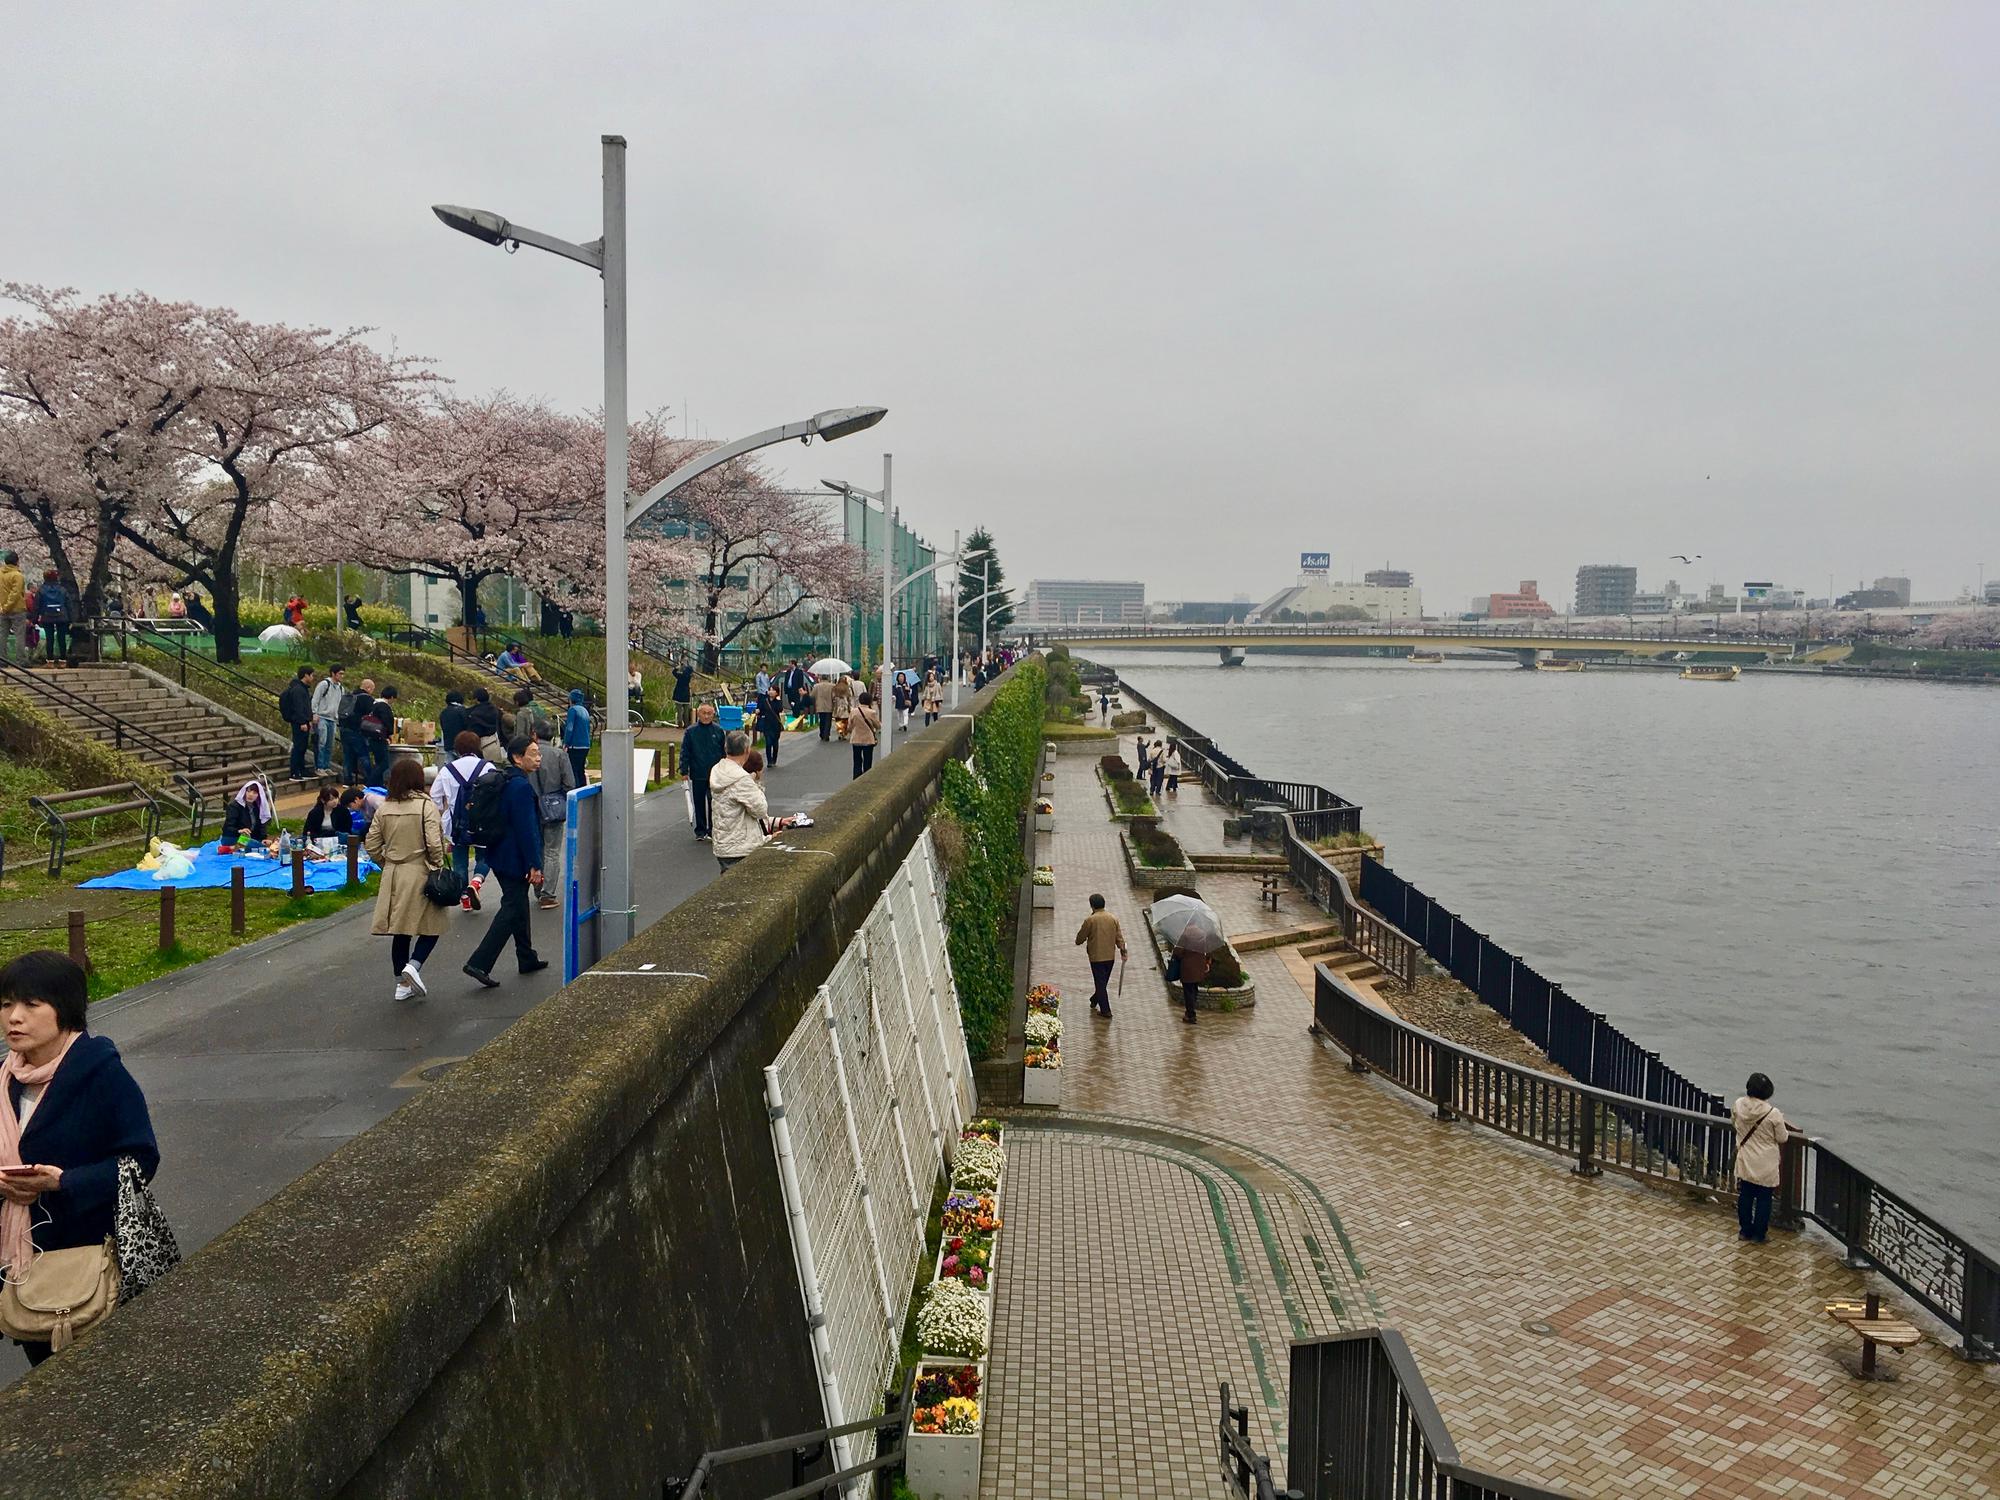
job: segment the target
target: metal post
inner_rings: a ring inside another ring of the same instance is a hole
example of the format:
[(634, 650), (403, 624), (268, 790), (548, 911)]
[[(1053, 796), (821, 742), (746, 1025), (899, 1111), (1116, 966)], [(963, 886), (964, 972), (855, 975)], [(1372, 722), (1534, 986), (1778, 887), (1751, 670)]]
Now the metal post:
[(176, 887), (168, 884), (161, 887), (159, 916), (158, 949), (162, 952), (169, 952), (176, 945)]
[(86, 934), (86, 915), (83, 911), (72, 910), (67, 913), (67, 929), (68, 951), (71, 961), (87, 972), (89, 967)]
[(231, 930), (233, 935), (242, 935), (246, 929), (245, 894), (245, 868), (239, 864), (231, 868)]
[(291, 863), (291, 881), (290, 898), (296, 900), (304, 898), (308, 893), (304, 867), (305, 861), (305, 852), (303, 847), (297, 847), (292, 850)]
[(622, 136), (603, 136), (603, 231), (606, 581), (605, 660), (606, 728), (602, 739), (603, 867), (600, 915), (600, 953), (610, 954), (634, 936), (635, 910), (632, 894), (631, 846), (633, 739), (626, 686), (629, 674), (629, 579), (625, 527), (627, 495), (627, 318), (625, 140)]
[(951, 707), (955, 710), (959, 707), (961, 669), (960, 656), (959, 582), (962, 569), (960, 550), (959, 532), (955, 529), (953, 544), (953, 564), (951, 590), (952, 628), (950, 673), (952, 681)]
[(991, 546), (982, 562), (982, 585), (984, 591), (981, 596), (982, 616), (980, 660), (983, 668), (988, 648), (987, 628), (991, 613), (990, 598), (991, 591), (990, 576)]
[(352, 886), (359, 883), (359, 857), (362, 841), (362, 836), (349, 833), (347, 841), (347, 869), (346, 884)]
[(883, 484), (881, 498), (885, 520), (882, 611), (883, 652), (879, 679), (881, 698), (877, 705), (880, 718), (880, 754), (886, 758), (892, 747), (891, 725), (894, 716), (891, 710), (893, 659), (894, 653), (891, 638), (893, 599), (893, 567), (896, 520), (891, 498), (891, 476), (892, 454), (883, 455)]

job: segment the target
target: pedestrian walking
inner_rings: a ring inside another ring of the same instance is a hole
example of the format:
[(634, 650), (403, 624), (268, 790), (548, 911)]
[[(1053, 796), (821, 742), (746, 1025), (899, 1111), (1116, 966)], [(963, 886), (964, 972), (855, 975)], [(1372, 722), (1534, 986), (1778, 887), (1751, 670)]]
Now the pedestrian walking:
[(908, 732), (911, 707), (909, 686), (905, 679), (905, 674), (899, 672), (894, 675), (891, 687), (893, 707), (897, 717), (897, 727), (900, 732)]
[(513, 698), (513, 734), (517, 736), (524, 733), (531, 734), (553, 750), (557, 736), (556, 727), (550, 715), (535, 699), (531, 690), (525, 687), (517, 690)]
[(926, 671), (921, 692), (921, 698), (925, 727), (936, 722), (941, 715), (943, 704), (943, 689), (936, 670), (934, 666)]
[(764, 743), (766, 760), (773, 768), (778, 762), (778, 749), (784, 726), (785, 708), (780, 684), (774, 683), (756, 706), (755, 726)]
[(76, 616), (76, 600), (53, 567), (45, 569), (43, 581), (36, 591), (34, 606), (35, 621), (43, 635), (44, 660), (50, 666), (67, 665), (71, 641), (71, 628)]
[[(83, 968), (61, 953), (35, 949), (0, 966), (0, 1022), (8, 1051), (0, 1067), (0, 1270), (9, 1284), (27, 1293), (39, 1266), (44, 1277), (60, 1273), (66, 1260), (43, 1260), (58, 1250), (115, 1257), (114, 1235), (122, 1159), (130, 1157), (147, 1182), (157, 1173), (160, 1155), (143, 1092), (122, 1063), (114, 1042), (87, 1032), (87, 983)], [(56, 1341), (13, 1335), (32, 1367), (49, 1357)], [(38, 1306), (61, 1306), (43, 1295), (24, 1299)], [(142, 1270), (135, 1262), (125, 1273), (129, 1282)]]
[(1098, 700), (1101, 720), (1108, 719), (1110, 708), (1110, 695), (1104, 688), (1100, 688), (1098, 694)]
[(1200, 984), (1208, 977), (1212, 964), (1209, 953), (1185, 944), (1176, 947), (1171, 956), (1169, 977), (1180, 984), (1184, 1002), (1184, 1023), (1196, 1024), (1197, 998)]
[(479, 889), (489, 869), (484, 853), (473, 844), (467, 819), (461, 816), (472, 783), (484, 775), (498, 773), (479, 751), (480, 738), (475, 730), (462, 729), (452, 743), (453, 758), (442, 767), (432, 783), (431, 795), (452, 850), (452, 866), (466, 885), (459, 905), (468, 912), (480, 909)]
[(1185, 769), (1179, 756), (1177, 746), (1170, 742), (1164, 762), (1164, 768), (1167, 792), (1171, 795), (1177, 795), (1180, 779)]
[(26, 638), (27, 612), (27, 596), (25, 578), (19, 566), (18, 554), (11, 550), (0, 552), (0, 659), (26, 665), (28, 648)]
[(1101, 894), (1092, 894), (1089, 899), (1090, 912), (1078, 930), (1074, 943), (1084, 946), (1093, 977), (1093, 990), (1090, 1000), (1091, 1008), (1108, 1019), (1112, 1013), (1108, 983), (1116, 958), (1130, 958), (1119, 921), (1106, 910), (1106, 898)]
[(490, 764), (501, 765), (506, 760), (499, 707), (492, 702), (490, 690), (483, 686), (473, 690), (473, 701), (466, 709), (465, 727), (479, 736), (479, 752)]
[(551, 910), (560, 905), (556, 893), (560, 888), (561, 857), (567, 818), (568, 793), (580, 785), (572, 758), (553, 744), (545, 744), (540, 765), (533, 777), (542, 832), (541, 869), (554, 879), (545, 879), (540, 894), (540, 909)]
[(872, 768), (879, 728), (879, 719), (874, 703), (874, 696), (864, 689), (859, 695), (855, 708), (849, 719), (849, 738), (852, 754), (852, 777), (857, 778)]
[(423, 764), (415, 758), (401, 757), (389, 770), (385, 801), (369, 825), (363, 844), (381, 870), (371, 929), (373, 936), (391, 936), (392, 970), (397, 978), (392, 998), (399, 1002), (422, 997), (427, 991), (420, 970), (446, 928), (446, 909), (428, 898), (429, 874), (449, 868), (449, 845), (438, 807), (425, 792)]
[(453, 690), (447, 693), (438, 721), (439, 743), (441, 750), (441, 762), (453, 758), (453, 747), (459, 733), (466, 728), (467, 712), (463, 691)]
[(821, 676), (815, 679), (811, 691), (812, 707), (817, 719), (819, 739), (823, 742), (830, 742), (833, 727), (836, 692), (836, 686), (833, 678)]
[(1783, 1146), (1790, 1128), (1781, 1113), (1770, 1103), (1775, 1091), (1771, 1078), (1760, 1072), (1751, 1074), (1745, 1085), (1745, 1095), (1737, 1099), (1732, 1108), (1732, 1122), (1737, 1140), (1735, 1171), (1738, 1187), (1739, 1240), (1756, 1243), (1766, 1242), (1776, 1189), (1780, 1181)]
[(835, 680), (834, 713), (841, 735), (845, 738), (851, 729), (851, 722), (859, 680), (850, 672), (839, 675)]
[(593, 731), (584, 689), (576, 688), (571, 690), (562, 728), (562, 744), (572, 768), (574, 785), (579, 788), (587, 784), (586, 767)]
[(301, 666), (279, 695), (278, 710), (291, 731), (291, 746), (287, 780), (296, 784), (307, 780), (307, 758), (312, 742), (312, 702), (314, 669), (310, 666)]
[(710, 779), (713, 771), (724, 758), (724, 733), (715, 721), (715, 710), (713, 704), (703, 703), (696, 710), (696, 722), (683, 732), (680, 744), (680, 766), (688, 779), (693, 813), (694, 838), (707, 842), (712, 836), (710, 809)]
[(672, 699), (675, 706), (676, 726), (684, 730), (689, 727), (692, 720), (692, 688), (693, 666), (684, 660), (674, 669)]
[(1164, 740), (1154, 744), (1146, 769), (1150, 794), (1157, 802), (1163, 792), (1166, 773), (1166, 746)]
[(497, 827), (485, 851), (493, 873), (502, 888), (501, 905), (463, 971), (483, 987), (498, 987), (490, 970), (509, 941), (513, 942), (519, 974), (525, 976), (549, 967), (536, 953), (532, 938), (531, 888), (541, 888), (545, 876), (541, 866), (542, 836), (532, 778), (541, 763), (541, 744), (528, 735), (517, 735), (508, 745), (509, 765), (500, 771), (503, 781), (497, 792)]
[(339, 726), (340, 713), (345, 693), (343, 665), (337, 663), (330, 666), (313, 689), (309, 705), (312, 727), (314, 769), (319, 776), (330, 774)]

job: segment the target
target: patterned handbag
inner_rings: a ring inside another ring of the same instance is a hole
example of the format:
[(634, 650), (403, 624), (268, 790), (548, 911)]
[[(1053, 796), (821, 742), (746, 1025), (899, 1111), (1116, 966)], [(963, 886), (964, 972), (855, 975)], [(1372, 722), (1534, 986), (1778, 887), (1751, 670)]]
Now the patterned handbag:
[(151, 1193), (135, 1157), (122, 1156), (118, 1164), (118, 1190), (114, 1226), (115, 1253), (122, 1280), (118, 1305), (127, 1303), (179, 1263), (181, 1256), (171, 1226)]

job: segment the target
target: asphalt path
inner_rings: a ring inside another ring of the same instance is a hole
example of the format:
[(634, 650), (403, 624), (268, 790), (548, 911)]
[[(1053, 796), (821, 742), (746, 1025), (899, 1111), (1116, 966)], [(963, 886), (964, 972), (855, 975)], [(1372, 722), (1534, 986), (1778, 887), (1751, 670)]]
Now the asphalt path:
[[(534, 911), (534, 941), (551, 968), (526, 978), (514, 973), (511, 946), (493, 968), (499, 988), (484, 990), (459, 971), (497, 910), (497, 888), (481, 913), (456, 913), (424, 970), (430, 996), (421, 1003), (395, 1003), (388, 938), (370, 936), (372, 901), (272, 936), (92, 1006), (91, 1029), (113, 1038), (146, 1097), (163, 1158), (154, 1189), (186, 1255), (213, 1238), (350, 1138), (373, 1125), (561, 986), (560, 912)], [(709, 846), (693, 839), (684, 792), (677, 783), (638, 800), (634, 810), (634, 884), (641, 925), (655, 923), (720, 873)], [(851, 780), (850, 748), (809, 733), (788, 734), (765, 782), (773, 816), (809, 811)], [(16, 1347), (0, 1340), (0, 1383), (27, 1368)]]

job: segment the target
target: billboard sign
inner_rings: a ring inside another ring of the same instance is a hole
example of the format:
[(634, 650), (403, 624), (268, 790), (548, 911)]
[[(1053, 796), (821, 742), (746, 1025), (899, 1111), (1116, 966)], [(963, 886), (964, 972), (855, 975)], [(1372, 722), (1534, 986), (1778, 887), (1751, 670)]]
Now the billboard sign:
[(1323, 574), (1330, 572), (1330, 552), (1301, 552), (1300, 557), (1301, 572)]
[(1775, 585), (1767, 580), (1760, 582), (1745, 582), (1744, 587), (1744, 595), (1747, 599), (1756, 600), (1765, 598), (1769, 596)]

